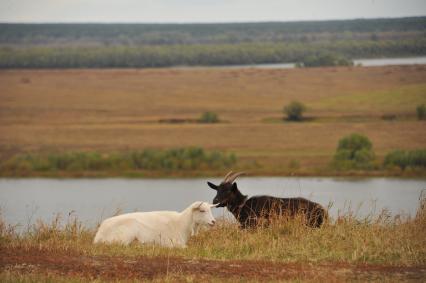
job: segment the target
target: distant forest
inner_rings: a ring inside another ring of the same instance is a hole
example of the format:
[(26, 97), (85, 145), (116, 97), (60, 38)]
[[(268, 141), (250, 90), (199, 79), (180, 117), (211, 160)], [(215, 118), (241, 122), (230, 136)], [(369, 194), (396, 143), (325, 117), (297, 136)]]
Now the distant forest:
[(0, 24), (0, 68), (86, 68), (131, 67), (160, 67), (182, 65), (222, 65), (268, 63), (282, 63), (302, 61), (304, 57), (324, 53), (334, 53), (351, 59), (367, 58), (426, 55), (426, 17), (413, 17), (411, 18), (299, 22), (245, 23), (225, 24)]

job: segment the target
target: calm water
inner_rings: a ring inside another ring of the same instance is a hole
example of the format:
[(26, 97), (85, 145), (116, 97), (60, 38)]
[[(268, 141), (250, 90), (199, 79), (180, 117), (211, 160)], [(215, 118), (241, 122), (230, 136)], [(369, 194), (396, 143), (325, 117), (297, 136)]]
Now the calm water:
[[(368, 67), (371, 66), (378, 66), (401, 65), (407, 65), (426, 64), (426, 55), (421, 57), (397, 58), (390, 58), (368, 59), (357, 59), (353, 60), (355, 65), (362, 64), (360, 65)], [(288, 69), (295, 68), (295, 63), (274, 63), (272, 64), (264, 64), (242, 65), (221, 66), (205, 67), (194, 67), (190, 66), (190, 67), (185, 66), (181, 67), (175, 67), (178, 68), (186, 69), (201, 68), (221, 68), (232, 69), (249, 68), (272, 69)]]
[[(181, 210), (196, 200), (212, 201), (215, 192), (207, 187), (205, 179), (66, 179), (62, 180), (50, 179), (0, 179), (0, 204), (2, 217), (10, 224), (19, 224), (24, 227), (38, 219), (50, 222), (59, 212), (65, 220), (70, 213), (75, 216), (86, 225), (94, 225), (104, 218), (113, 215), (118, 209), (122, 212), (162, 210)], [(414, 215), (418, 206), (421, 191), (426, 188), (426, 180), (416, 179), (373, 178), (365, 179), (303, 178), (270, 177), (252, 178), (244, 177), (239, 180), (238, 184), (241, 191), (249, 196), (263, 194), (285, 197), (295, 197), (300, 196), (308, 198), (326, 206), (331, 202), (334, 203), (329, 213), (335, 217), (339, 211), (347, 211), (350, 207), (361, 217), (371, 213), (377, 214), (383, 209), (388, 209), (393, 215), (401, 213)], [(227, 215), (226, 210), (221, 208), (214, 211), (216, 216)], [(208, 179), (219, 184), (220, 179)]]

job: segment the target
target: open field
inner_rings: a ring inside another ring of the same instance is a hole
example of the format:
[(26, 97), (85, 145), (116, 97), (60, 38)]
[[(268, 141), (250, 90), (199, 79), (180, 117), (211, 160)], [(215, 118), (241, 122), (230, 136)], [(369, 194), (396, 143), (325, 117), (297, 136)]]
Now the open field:
[[(4, 161), (17, 154), (26, 153), (45, 153), (63, 151), (88, 151), (111, 152), (156, 148), (161, 149), (192, 146), (235, 153), (238, 159), (238, 166), (255, 174), (330, 174), (327, 167), (331, 160), (339, 140), (342, 136), (355, 132), (365, 134), (370, 138), (379, 161), (391, 150), (424, 148), (426, 143), (426, 123), (415, 119), (416, 106), (426, 102), (426, 66), (417, 66), (357, 67), (298, 69), (181, 69), (177, 68), (130, 70), (111, 69), (103, 70), (18, 70), (0, 71), (0, 161)], [(308, 106), (306, 115), (314, 119), (307, 122), (293, 123), (281, 121), (283, 106), (293, 100), (299, 100)], [(158, 123), (163, 119), (198, 119), (204, 111), (215, 111), (223, 122), (216, 124), (180, 123)], [(382, 119), (385, 115), (397, 116), (393, 121)], [(399, 174), (394, 172), (381, 174)]]

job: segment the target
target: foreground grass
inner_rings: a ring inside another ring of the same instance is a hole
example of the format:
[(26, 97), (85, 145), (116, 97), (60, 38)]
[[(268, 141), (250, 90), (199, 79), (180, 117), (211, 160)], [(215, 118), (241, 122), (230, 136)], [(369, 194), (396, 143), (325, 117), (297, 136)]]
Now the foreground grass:
[(414, 218), (391, 217), (385, 212), (374, 219), (370, 217), (360, 220), (350, 214), (341, 217), (334, 223), (327, 223), (319, 229), (311, 229), (301, 225), (300, 219), (289, 221), (275, 221), (269, 227), (243, 231), (230, 221), (223, 220), (215, 227), (192, 238), (186, 249), (171, 249), (134, 243), (130, 246), (98, 244), (92, 244), (95, 230), (84, 227), (75, 219), (70, 219), (62, 224), (59, 217), (50, 224), (39, 222), (22, 233), (18, 233), (15, 228), (0, 222), (0, 250), (4, 257), (0, 262), (0, 282), (94, 282), (116, 281), (125, 282), (136, 282), (140, 280), (156, 282), (194, 282), (198, 281), (221, 282), (295, 281), (300, 282), (337, 281), (384, 281), (405, 280), (422, 281), (426, 272), (426, 201), (424, 198), (417, 214)]
[(1, 248), (34, 250), (93, 256), (111, 256), (130, 257), (147, 256), (154, 257), (159, 256), (222, 260), (264, 260), (280, 262), (297, 262), (310, 263), (341, 262), (357, 264), (364, 263), (395, 265), (426, 265), (426, 204), (423, 200), (423, 205), (419, 210), (415, 218), (404, 219), (399, 216), (392, 218), (384, 211), (376, 220), (370, 217), (360, 220), (355, 219), (352, 215), (341, 217), (334, 223), (329, 223), (318, 229), (311, 229), (302, 225), (298, 219), (291, 221), (277, 221), (268, 227), (251, 230), (242, 230), (234, 223), (224, 220), (212, 229), (203, 232), (191, 239), (186, 249), (171, 249), (154, 246), (134, 244), (127, 246), (117, 245), (92, 244), (95, 231), (82, 226), (76, 219), (70, 220), (62, 224), (59, 218), (49, 224), (39, 222), (24, 233), (18, 234), (13, 227), (9, 227), (3, 222), (0, 227), (1, 231), (0, 244)]

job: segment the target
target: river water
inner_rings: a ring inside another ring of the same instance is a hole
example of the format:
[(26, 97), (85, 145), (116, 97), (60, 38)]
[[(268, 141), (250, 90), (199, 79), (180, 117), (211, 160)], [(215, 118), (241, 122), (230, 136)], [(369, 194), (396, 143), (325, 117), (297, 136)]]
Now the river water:
[[(417, 57), (397, 58), (387, 58), (365, 59), (354, 59), (353, 61), (355, 65), (361, 65), (367, 67), (379, 66), (402, 65), (411, 65), (426, 64), (426, 56), (421, 56)], [(175, 67), (173, 68), (183, 69), (206, 68), (219, 68), (232, 69), (249, 68), (272, 69), (290, 69), (295, 68), (295, 63), (273, 63), (271, 64), (264, 64), (242, 65), (216, 66), (203, 67), (189, 66)]]
[[(199, 200), (211, 202), (216, 192), (208, 188), (206, 181), (219, 183), (221, 179), (114, 179), (47, 179), (35, 178), (33, 179), (0, 179), (0, 206), (2, 218), (9, 224), (24, 228), (39, 219), (48, 222), (60, 214), (65, 221), (69, 215), (76, 217), (87, 226), (94, 226), (103, 219), (112, 215), (118, 211), (123, 212), (162, 210), (175, 210), (180, 211), (193, 202)], [(332, 204), (329, 212), (332, 218), (350, 210), (356, 213), (357, 217), (363, 218), (367, 215), (377, 215), (384, 209), (388, 210), (392, 215), (401, 214), (414, 216), (419, 205), (419, 196), (426, 187), (426, 179), (368, 178), (364, 179), (295, 177), (245, 177), (238, 180), (238, 185), (243, 194), (251, 196), (264, 194), (282, 197), (303, 197), (308, 198), (325, 206)], [(222, 208), (218, 208), (213, 210), (216, 216), (231, 216)]]

